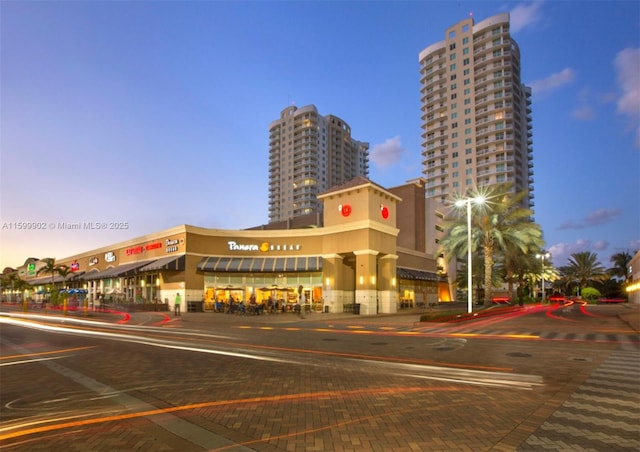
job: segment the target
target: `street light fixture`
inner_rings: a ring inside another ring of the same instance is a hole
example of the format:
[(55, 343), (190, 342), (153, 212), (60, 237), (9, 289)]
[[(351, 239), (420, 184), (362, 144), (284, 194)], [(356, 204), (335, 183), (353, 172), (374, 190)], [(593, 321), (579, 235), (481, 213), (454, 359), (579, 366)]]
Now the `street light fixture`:
[(481, 196), (470, 198), (463, 198), (456, 200), (455, 205), (458, 207), (462, 207), (466, 205), (467, 213), (467, 229), (468, 251), (468, 261), (467, 265), (468, 269), (467, 287), (468, 291), (468, 313), (471, 313), (473, 309), (472, 294), (472, 245), (471, 222), (471, 203), (482, 204), (487, 200)]
[(541, 259), (542, 263), (542, 269), (541, 273), (542, 279), (542, 303), (544, 304), (546, 298), (545, 295), (545, 283), (544, 270), (545, 272), (544, 265), (545, 259), (547, 259), (552, 256), (547, 252), (539, 254), (536, 254), (536, 258)]

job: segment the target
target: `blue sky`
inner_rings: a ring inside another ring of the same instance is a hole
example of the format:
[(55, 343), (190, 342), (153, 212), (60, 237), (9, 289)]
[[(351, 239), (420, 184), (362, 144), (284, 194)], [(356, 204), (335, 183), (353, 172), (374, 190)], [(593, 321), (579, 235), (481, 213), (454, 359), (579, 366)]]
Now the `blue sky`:
[[(204, 227), (238, 229), (267, 223), (268, 126), (286, 106), (315, 104), (320, 113), (339, 116), (351, 126), (353, 138), (371, 143), (370, 180), (389, 188), (421, 176), (419, 76), (418, 53), (428, 45), (444, 39), (444, 29), (472, 14), (477, 22), (501, 12), (511, 12), (512, 32), (522, 51), (522, 81), (533, 88), (533, 118), (535, 219), (541, 226), (555, 265), (565, 265), (571, 253), (593, 250), (607, 268), (612, 253), (640, 250), (640, 5), (637, 1), (573, 2), (442, 1), (379, 2), (36, 2), (0, 1), (1, 250), (0, 267), (21, 265), (27, 257), (64, 257), (185, 223)], [(126, 223), (126, 229), (60, 230), (61, 222)], [(18, 222), (41, 224), (46, 230), (15, 230)]]

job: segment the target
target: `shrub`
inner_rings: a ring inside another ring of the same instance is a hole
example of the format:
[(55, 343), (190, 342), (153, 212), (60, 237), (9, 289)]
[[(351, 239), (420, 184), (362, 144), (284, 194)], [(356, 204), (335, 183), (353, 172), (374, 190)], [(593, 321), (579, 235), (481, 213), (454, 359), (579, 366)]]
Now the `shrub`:
[(585, 287), (582, 291), (582, 297), (583, 299), (588, 301), (589, 302), (596, 302), (601, 296), (601, 295), (600, 291), (595, 288), (591, 287)]

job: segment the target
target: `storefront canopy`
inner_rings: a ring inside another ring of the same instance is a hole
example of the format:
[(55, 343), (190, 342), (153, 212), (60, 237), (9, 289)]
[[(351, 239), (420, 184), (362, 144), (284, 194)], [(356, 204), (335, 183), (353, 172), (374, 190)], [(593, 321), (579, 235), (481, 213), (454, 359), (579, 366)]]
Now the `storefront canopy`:
[(433, 281), (439, 281), (439, 277), (436, 273), (430, 272), (421, 271), (421, 270), (408, 269), (397, 267), (397, 273), (398, 277), (402, 279), (414, 280)]
[(139, 262), (124, 264), (114, 267), (108, 268), (102, 271), (94, 272), (90, 272), (84, 275), (84, 280), (96, 280), (110, 278), (114, 278), (124, 276), (129, 276), (134, 274), (139, 268), (151, 263), (153, 261), (145, 261), (143, 262)]
[(210, 256), (202, 259), (198, 265), (198, 270), (206, 272), (249, 272), (253, 273), (266, 272), (309, 272), (322, 270), (322, 258), (318, 256), (294, 257), (237, 257), (215, 256)]
[(185, 256), (183, 255), (181, 256), (170, 256), (156, 260), (140, 268), (139, 272), (155, 271), (159, 270), (176, 271), (185, 271)]

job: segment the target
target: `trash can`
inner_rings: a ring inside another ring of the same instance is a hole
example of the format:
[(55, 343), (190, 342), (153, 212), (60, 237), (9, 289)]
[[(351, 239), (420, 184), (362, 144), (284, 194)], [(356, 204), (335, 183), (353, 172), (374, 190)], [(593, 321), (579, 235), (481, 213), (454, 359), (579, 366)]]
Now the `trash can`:
[(358, 315), (360, 314), (360, 303), (354, 303), (353, 308), (353, 314)]

